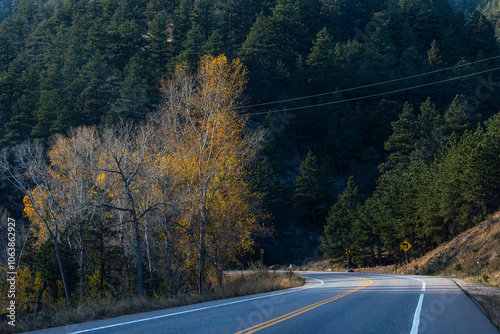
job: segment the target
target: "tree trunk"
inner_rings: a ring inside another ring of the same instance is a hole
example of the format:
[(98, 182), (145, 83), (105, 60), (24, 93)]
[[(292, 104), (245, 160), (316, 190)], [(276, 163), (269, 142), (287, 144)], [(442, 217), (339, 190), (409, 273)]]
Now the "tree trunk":
[(148, 223), (146, 220), (145, 229), (145, 234), (146, 248), (148, 263), (148, 267), (150, 275), (150, 281), (151, 279), (150, 287), (153, 282), (152, 265), (150, 251), (148, 237)]
[(81, 223), (80, 224), (80, 302), (82, 302), (84, 297), (85, 273), (85, 248), (83, 242), (83, 227)]
[(138, 288), (138, 292), (139, 296), (143, 296), (144, 295), (143, 288), (143, 281), (142, 262), (142, 258), (140, 240), (140, 235), (139, 224), (136, 217), (134, 217), (135, 236), (136, 238), (136, 258), (137, 272)]
[(171, 271), (171, 261), (169, 253), (168, 240), (168, 235), (166, 231), (165, 232), (165, 246), (167, 270), (170, 271)]
[(84, 297), (85, 273), (85, 248), (83, 244), (83, 237), (81, 240), (80, 259), (81, 263), (80, 264), (80, 302), (82, 302)]
[(371, 266), (374, 267), (376, 263), (375, 246), (375, 241), (372, 240), (371, 247)]
[(122, 216), (120, 212), (120, 219), (121, 229), (120, 238), (121, 250), (123, 258), (125, 270), (125, 277), (127, 280), (127, 284), (128, 282), (128, 272), (129, 274), (128, 266), (128, 262), (125, 250), (124, 239), (124, 224)]
[(223, 282), (223, 273), (222, 269), (218, 269), (217, 271), (218, 279), (219, 286), (221, 286), (222, 288)]
[(36, 312), (38, 313), (38, 312), (42, 311), (42, 306), (41, 302), (43, 297), (43, 293), (46, 288), (47, 283), (46, 280), (44, 280), (41, 289), (39, 291), (37, 301), (37, 308)]
[(383, 265), (382, 264), (382, 251), (380, 238), (377, 242), (378, 250), (378, 258), (379, 266)]
[(203, 203), (201, 206), (200, 231), (200, 237), (199, 260), (199, 292), (200, 296), (203, 295), (205, 286), (205, 221), (206, 223), (205, 209)]
[(100, 291), (101, 297), (103, 296), (104, 286), (105, 263), (104, 260), (104, 242), (103, 233), (101, 230), (100, 237)]
[(60, 271), (66, 298), (68, 309), (72, 308), (71, 307), (71, 303), (68, 285), (64, 271), (63, 265), (59, 250), (57, 237), (56, 236), (54, 242), (56, 255), (58, 262)]

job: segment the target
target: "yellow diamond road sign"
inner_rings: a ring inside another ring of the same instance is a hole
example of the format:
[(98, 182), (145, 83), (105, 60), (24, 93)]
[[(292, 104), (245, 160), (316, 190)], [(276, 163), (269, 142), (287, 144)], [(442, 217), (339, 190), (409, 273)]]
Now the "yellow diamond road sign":
[(405, 240), (404, 242), (400, 244), (401, 249), (402, 249), (406, 252), (413, 246), (408, 242)]

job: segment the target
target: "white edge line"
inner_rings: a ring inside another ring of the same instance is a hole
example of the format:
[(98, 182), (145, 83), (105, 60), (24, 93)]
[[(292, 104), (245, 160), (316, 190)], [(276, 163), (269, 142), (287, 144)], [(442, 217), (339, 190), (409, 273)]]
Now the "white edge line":
[(69, 334), (76, 334), (90, 332), (105, 329), (136, 323), (157, 319), (169, 317), (184, 314), (215, 308), (236, 304), (255, 300), (272, 297), (280, 295), (288, 294), (305, 290), (318, 287), (324, 284), (324, 282), (318, 279), (309, 277), (308, 279), (312, 279), (321, 282), (320, 284), (309, 287), (303, 288), (294, 289), (290, 291), (283, 292), (270, 295), (255, 297), (216, 305), (210, 306), (189, 310), (157, 316), (119, 323), (105, 326), (99, 327), (68, 333)]
[(413, 278), (409, 277), (411, 279), (419, 281), (422, 283), (422, 287), (421, 292), (417, 306), (414, 314), (412, 328), (410, 334), (418, 334), (418, 330), (420, 321), (420, 315), (422, 307), (425, 292), (426, 284), (423, 280), (417, 278)]

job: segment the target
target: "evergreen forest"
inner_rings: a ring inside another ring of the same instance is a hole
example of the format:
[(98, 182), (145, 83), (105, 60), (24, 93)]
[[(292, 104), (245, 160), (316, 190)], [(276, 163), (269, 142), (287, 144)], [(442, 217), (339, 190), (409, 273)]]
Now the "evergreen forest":
[(404, 260), (399, 244), (405, 239), (412, 244), (412, 256), (422, 255), (500, 209), (500, 1), (461, 0), (4, 0), (0, 2), (0, 121), (2, 229), (10, 216), (17, 220), (22, 243), (17, 248), (27, 302), (44, 293), (54, 305), (69, 306), (99, 294), (120, 298), (135, 294), (153, 296), (204, 292), (221, 282), (222, 271), (259, 260), (264, 249), (264, 264), (304, 263), (325, 258), (338, 261), (349, 247), (354, 266), (375, 266)]

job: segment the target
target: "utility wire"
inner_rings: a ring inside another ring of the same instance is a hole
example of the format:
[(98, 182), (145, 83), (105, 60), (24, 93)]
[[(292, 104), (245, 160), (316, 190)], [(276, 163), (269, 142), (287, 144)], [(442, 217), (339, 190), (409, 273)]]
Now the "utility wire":
[(361, 100), (381, 96), (401, 92), (405, 91), (429, 86), (442, 83), (456, 80), (477, 75), (495, 71), (500, 70), (500, 66), (492, 69), (482, 71), (456, 77), (420, 85), (390, 91), (369, 95), (353, 98), (341, 100), (312, 105), (298, 107), (292, 108), (287, 108), (279, 110), (275, 110), (262, 112), (250, 113), (241, 116), (249, 116), (265, 114), (270, 113), (268, 112), (275, 113), (285, 111), (292, 111), (323, 106), (343, 103)]
[(323, 93), (307, 96), (294, 98), (275, 101), (243, 106), (236, 108), (239, 109), (243, 109), (264, 106), (269, 105), (300, 100), (334, 94), (339, 93), (358, 90), (386, 84), (415, 78), (423, 76), (437, 73), (454, 69), (471, 65), (495, 59), (500, 58), (500, 56), (492, 57), (476, 61), (458, 65), (442, 69), (409, 76), (376, 83), (355, 87), (346, 89)]

